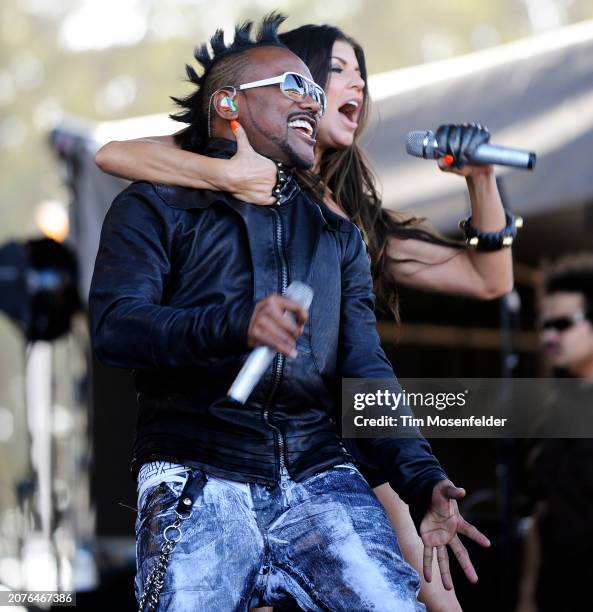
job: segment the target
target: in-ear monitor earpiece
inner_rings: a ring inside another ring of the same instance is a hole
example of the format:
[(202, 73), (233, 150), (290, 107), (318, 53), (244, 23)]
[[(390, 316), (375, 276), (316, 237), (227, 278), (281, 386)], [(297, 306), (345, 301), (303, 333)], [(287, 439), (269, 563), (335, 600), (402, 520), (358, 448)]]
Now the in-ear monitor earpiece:
[(227, 111), (232, 112), (236, 112), (238, 109), (232, 97), (228, 96), (224, 96), (221, 100), (219, 105), (221, 109)]

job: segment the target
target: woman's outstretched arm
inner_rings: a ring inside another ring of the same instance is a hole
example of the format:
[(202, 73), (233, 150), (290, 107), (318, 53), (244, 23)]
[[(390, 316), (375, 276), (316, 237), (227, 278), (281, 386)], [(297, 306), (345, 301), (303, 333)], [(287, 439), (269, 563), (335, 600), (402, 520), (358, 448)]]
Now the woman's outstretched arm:
[[(424, 290), (455, 294), (482, 299), (493, 299), (511, 291), (513, 286), (512, 252), (509, 246), (496, 251), (490, 252), (462, 249), (432, 243), (417, 239), (403, 239), (393, 234), (389, 239), (388, 251), (390, 256), (398, 261), (390, 263), (390, 271), (398, 283)], [(506, 223), (504, 210), (498, 190), (492, 166), (473, 166), (469, 165), (461, 170), (454, 170), (440, 166), (443, 170), (460, 174), (466, 178), (471, 204), (472, 225), (477, 229), (486, 232), (495, 232), (504, 228)]]
[[(408, 507), (386, 482), (385, 484), (374, 488), (374, 492), (385, 509), (396, 534), (401, 551), (405, 560), (418, 572), (421, 583), (419, 598), (427, 607), (428, 612), (461, 612), (461, 607), (454, 590), (446, 590), (440, 578), (434, 578), (430, 583), (425, 580), (423, 574), (423, 560), (424, 546), (410, 515)], [(439, 576), (439, 571), (435, 555), (433, 562), (433, 576)]]
[(276, 201), (271, 195), (276, 179), (276, 168), (272, 161), (260, 155), (252, 148), (242, 127), (234, 131), (237, 142), (237, 153), (229, 160), (213, 158), (201, 155), (178, 148), (172, 136), (151, 137), (125, 141), (112, 141), (100, 148), (95, 157), (96, 164), (106, 173), (131, 180), (146, 180), (154, 182), (199, 189), (209, 189), (229, 192), (238, 199), (255, 204), (271, 204)]

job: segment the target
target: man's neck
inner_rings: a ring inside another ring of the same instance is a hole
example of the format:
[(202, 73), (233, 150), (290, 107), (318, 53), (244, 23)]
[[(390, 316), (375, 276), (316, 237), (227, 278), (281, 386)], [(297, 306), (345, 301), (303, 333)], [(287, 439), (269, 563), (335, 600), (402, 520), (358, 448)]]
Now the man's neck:
[(321, 161), (324, 151), (323, 147), (317, 146), (316, 145), (315, 152), (315, 159), (314, 164), (311, 170), (312, 170), (313, 173), (318, 174), (320, 173)]
[(209, 157), (214, 157), (226, 159), (229, 159), (235, 155), (237, 151), (237, 145), (236, 141), (222, 137), (217, 136), (213, 136), (205, 142), (203, 149), (198, 152)]

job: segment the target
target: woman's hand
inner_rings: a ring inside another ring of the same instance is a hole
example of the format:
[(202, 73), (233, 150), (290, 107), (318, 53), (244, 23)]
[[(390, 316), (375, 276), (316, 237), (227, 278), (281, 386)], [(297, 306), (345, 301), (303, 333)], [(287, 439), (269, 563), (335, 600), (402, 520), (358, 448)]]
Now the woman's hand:
[(482, 144), (489, 143), (490, 135), (488, 129), (480, 125), (474, 123), (458, 125), (442, 125), (437, 129), (436, 138), (439, 150), (442, 156), (438, 161), (439, 168), (445, 172), (450, 172), (468, 178), (473, 178), (481, 176), (490, 177), (494, 174), (493, 165), (471, 164), (469, 158), (475, 149)]
[(276, 198), (272, 196), (272, 191), (276, 183), (277, 177), (276, 166), (274, 162), (257, 153), (252, 147), (242, 126), (238, 125), (234, 132), (237, 143), (237, 153), (224, 164), (222, 175), (216, 182), (217, 188), (222, 191), (227, 191), (239, 200), (259, 205), (271, 205), (276, 203)]
[(451, 173), (468, 178), (484, 177), (489, 178), (494, 175), (494, 169), (492, 165), (467, 164), (461, 168), (458, 168), (445, 162), (443, 158), (440, 158), (437, 163), (439, 167), (442, 171)]

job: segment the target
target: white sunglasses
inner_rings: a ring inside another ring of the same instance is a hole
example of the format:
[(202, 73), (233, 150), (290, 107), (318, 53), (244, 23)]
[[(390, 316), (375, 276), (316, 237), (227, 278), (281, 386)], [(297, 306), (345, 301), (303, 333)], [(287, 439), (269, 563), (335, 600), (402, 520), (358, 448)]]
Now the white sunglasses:
[(319, 106), (319, 116), (321, 117), (325, 112), (327, 103), (325, 91), (318, 85), (306, 77), (294, 72), (285, 72), (282, 75), (243, 84), (236, 89), (243, 90), (277, 84), (279, 84), (282, 92), (289, 98), (298, 102), (302, 102), (309, 95)]

